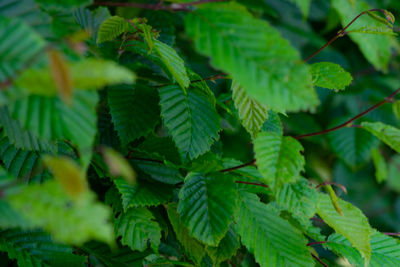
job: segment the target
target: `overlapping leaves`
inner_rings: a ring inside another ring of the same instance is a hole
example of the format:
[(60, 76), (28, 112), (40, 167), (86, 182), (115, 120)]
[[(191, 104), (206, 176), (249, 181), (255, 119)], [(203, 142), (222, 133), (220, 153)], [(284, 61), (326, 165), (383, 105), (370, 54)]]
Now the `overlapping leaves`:
[(190, 173), (185, 179), (185, 183), (179, 194), (178, 212), (182, 223), (187, 227), (191, 235), (201, 241), (209, 245), (216, 246), (227, 232), (235, 211), (236, 210), (237, 196), (236, 188), (232, 176), (219, 173), (204, 175), (200, 173)]
[(284, 183), (296, 181), (300, 176), (300, 172), (303, 170), (305, 162), (304, 158), (300, 152), (304, 150), (299, 142), (291, 137), (283, 137), (282, 135), (272, 132), (263, 132), (258, 135), (254, 142), (254, 148), (256, 156), (257, 165), (267, 184), (273, 187), (279, 187)]
[(211, 146), (218, 137), (218, 133), (220, 129), (220, 119), (213, 105), (204, 94), (196, 90), (189, 90), (186, 94), (179, 86), (171, 85), (160, 89), (160, 97), (161, 115), (165, 124), (181, 154), (182, 159), (187, 160), (195, 158), (209, 150)]
[(255, 194), (247, 193), (242, 193), (240, 210), (237, 217), (237, 223), (236, 228), (241, 237), (242, 243), (248, 248), (250, 252), (254, 254), (256, 261), (262, 266), (314, 266), (313, 260), (306, 246), (307, 241), (305, 237), (287, 221), (279, 217), (277, 213), (272, 206), (262, 203)]
[(290, 46), (289, 42), (281, 37), (278, 31), (269, 25), (266, 21), (254, 18), (246, 11), (244, 7), (236, 4), (229, 4), (217, 4), (197, 10), (187, 15), (185, 19), (186, 31), (190, 37), (194, 39), (196, 50), (205, 55), (211, 57), (213, 66), (230, 74), (252, 97), (256, 98), (259, 102), (279, 111), (295, 111), (311, 109), (319, 103), (312, 85), (308, 67), (300, 61), (299, 53)]

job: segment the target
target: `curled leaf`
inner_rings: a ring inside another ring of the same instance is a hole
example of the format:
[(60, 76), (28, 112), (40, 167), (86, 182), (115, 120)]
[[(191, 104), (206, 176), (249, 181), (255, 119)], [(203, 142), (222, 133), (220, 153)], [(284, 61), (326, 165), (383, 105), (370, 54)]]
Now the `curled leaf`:
[(324, 186), (324, 187), (328, 193), (332, 202), (333, 205), (335, 209), (339, 214), (343, 216), (343, 213), (339, 205), (339, 202), (337, 197), (333, 189), (330, 185), (329, 185)]

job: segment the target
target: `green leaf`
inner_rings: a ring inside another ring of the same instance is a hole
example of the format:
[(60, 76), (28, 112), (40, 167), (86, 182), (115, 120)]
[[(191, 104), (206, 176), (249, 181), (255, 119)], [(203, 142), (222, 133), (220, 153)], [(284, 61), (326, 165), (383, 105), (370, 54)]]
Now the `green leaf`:
[[(73, 87), (77, 90), (85, 90), (102, 89), (104, 86), (125, 83), (130, 84), (135, 82), (135, 75), (128, 69), (119, 65), (112, 61), (96, 59), (86, 59), (68, 65)], [(51, 96), (57, 95), (57, 86), (53, 77), (50, 67), (40, 68), (33, 68), (29, 69), (21, 74), (15, 81), (15, 85), (21, 89), (32, 94)]]
[(168, 217), (178, 240), (182, 245), (184, 250), (188, 257), (195, 261), (197, 265), (201, 265), (200, 264), (203, 258), (206, 254), (206, 251), (204, 245), (200, 243), (197, 239), (193, 238), (189, 233), (189, 230), (180, 222), (176, 204), (172, 203), (167, 206)]
[(262, 125), (261, 130), (265, 132), (274, 132), (280, 135), (283, 135), (283, 127), (282, 122), (278, 114), (275, 112), (271, 110), (269, 110), (268, 113), (268, 120)]
[[(378, 35), (354, 33), (349, 33), (350, 38), (356, 43), (367, 60), (377, 69), (382, 71), (386, 71), (391, 57), (392, 37), (385, 35)], [(362, 12), (372, 9), (365, 1), (361, 0), (355, 1), (353, 6), (348, 0), (338, 0), (336, 1), (332, 1), (332, 5), (340, 16), (341, 22), (343, 27), (345, 26), (358, 15)], [(364, 15), (357, 20), (348, 30), (355, 29), (367, 26), (371, 27), (378, 26), (382, 26), (381, 22), (377, 21), (370, 17)]]
[(255, 194), (247, 193), (242, 193), (240, 210), (236, 219), (237, 220), (236, 229), (241, 237), (241, 241), (254, 256), (258, 264), (263, 267), (266, 266), (270, 267), (277, 266), (314, 266), (314, 262), (307, 248), (307, 239), (295, 228), (287, 221), (278, 216), (277, 212), (269, 205), (262, 203)]
[(19, 149), (12, 145), (7, 137), (3, 136), (4, 137), (0, 137), (0, 157), (3, 163), (6, 170), (13, 176), (25, 179), (36, 180), (42, 181), (46, 177), (46, 173), (41, 170), (40, 165), (40, 154), (36, 151), (32, 151)]
[(238, 111), (240, 120), (241, 120), (242, 124), (251, 135), (254, 138), (260, 130), (261, 127), (268, 118), (268, 108), (260, 103), (256, 100), (248, 96), (245, 90), (234, 80), (231, 87), (232, 93), (232, 98)]
[(400, 100), (398, 100), (392, 103), (392, 109), (394, 114), (397, 119), (400, 119)]
[(217, 247), (214, 247), (210, 246), (206, 247), (206, 250), (208, 254), (211, 258), (213, 260), (214, 264), (218, 266), (220, 263), (231, 258), (236, 252), (240, 247), (240, 244), (239, 237), (235, 232), (232, 226), (231, 226), (228, 231), (224, 237), (220, 242)]
[(132, 208), (124, 212), (120, 213), (114, 223), (116, 236), (121, 237), (121, 244), (129, 246), (133, 250), (143, 251), (147, 249), (148, 245), (148, 241), (150, 241), (152, 247), (156, 252), (160, 243), (161, 235), (161, 229), (154, 217), (152, 213), (148, 210), (144, 208)]
[(133, 86), (125, 86), (112, 87), (107, 90), (108, 103), (109, 105), (113, 123), (122, 144), (125, 145), (138, 138), (146, 135), (154, 129), (159, 120), (159, 116), (160, 112), (158, 103), (159, 99), (157, 91), (143, 84), (137, 84)]
[(378, 149), (373, 149), (372, 152), (372, 158), (374, 165), (375, 169), (375, 173), (376, 181), (379, 183), (381, 183), (386, 180), (388, 174), (388, 170), (386, 162), (384, 158), (381, 154)]
[(184, 179), (181, 174), (180, 175), (179, 169), (168, 166), (162, 163), (148, 161), (142, 160), (135, 160), (134, 163), (145, 173), (151, 176), (151, 178), (157, 181), (167, 184), (175, 185), (176, 184), (181, 183), (185, 180)]
[(2, 200), (0, 200), (0, 229), (9, 228), (14, 228), (18, 227), (26, 229), (31, 227), (30, 223), (23, 218), (21, 214), (14, 210), (10, 204), (6, 201)]
[(363, 122), (361, 125), (364, 129), (368, 131), (377, 137), (382, 141), (389, 146), (394, 150), (399, 153), (400, 153), (400, 130), (392, 126), (379, 122), (370, 123), (368, 122)]
[(215, 108), (204, 95), (196, 90), (189, 90), (186, 95), (178, 86), (172, 85), (160, 89), (160, 97), (161, 115), (166, 126), (180, 152), (182, 159), (187, 160), (191, 160), (208, 151), (215, 140), (219, 138), (218, 133), (220, 129), (220, 118)]
[(281, 112), (313, 109), (319, 102), (316, 94), (313, 88), (307, 65), (301, 62), (298, 52), (290, 46), (289, 42), (281, 37), (279, 32), (268, 24), (265, 20), (255, 19), (241, 6), (235, 3), (225, 4), (217, 4), (213, 4), (190, 13), (185, 18), (186, 33), (194, 40), (196, 50), (212, 59), (211, 63), (214, 67), (229, 73), (248, 93), (252, 97), (271, 108)]
[(208, 97), (208, 98), (214, 105), (215, 107), (216, 102), (216, 98), (213, 92), (209, 87), (206, 82), (201, 76), (194, 72), (190, 70), (189, 69), (189, 74), (191, 82), (190, 84), (191, 88), (197, 89), (203, 93), (204, 95)]
[(86, 8), (78, 8), (73, 12), (76, 22), (92, 36), (93, 40), (94, 41), (95, 41), (97, 34), (99, 28), (101, 24), (111, 16), (109, 11), (108, 8), (104, 7), (100, 7), (94, 10), (90, 10)]
[(98, 30), (97, 37), (97, 43), (100, 43), (112, 40), (128, 30), (130, 26), (129, 22), (123, 18), (118, 16), (113, 16), (106, 19), (106, 20), (102, 22)]
[(338, 156), (340, 158), (349, 166), (354, 167), (358, 167), (363, 164), (370, 160), (371, 155), (371, 151), (376, 148), (379, 142), (375, 137), (363, 130), (358, 128), (352, 127), (346, 127), (330, 133), (328, 134), (328, 138), (330, 145), (332, 149)]
[[(371, 259), (369, 265), (371, 267), (383, 267), (398, 266), (400, 263), (400, 244), (393, 238), (385, 235), (376, 231), (375, 230), (371, 237), (371, 246), (372, 250)], [(337, 234), (333, 234), (329, 236), (327, 245), (330, 249), (336, 253), (344, 256), (348, 259), (350, 263), (356, 266), (364, 266), (364, 260), (356, 249), (352, 247), (350, 243), (344, 236)]]
[(34, 226), (42, 228), (49, 232), (55, 240), (75, 245), (81, 245), (85, 242), (94, 239), (108, 243), (112, 243), (113, 238), (111, 225), (107, 221), (112, 211), (106, 206), (100, 203), (96, 202), (94, 193), (89, 191), (77, 202), (72, 202), (61, 186), (57, 181), (51, 180), (40, 185), (38, 184), (26, 186), (22, 188), (14, 194), (11, 194), (7, 199), (13, 208), (17, 211)]
[(43, 151), (54, 151), (54, 145), (48, 142), (38, 138), (36, 135), (29, 131), (24, 130), (21, 126), (16, 120), (12, 119), (8, 109), (6, 108), (0, 108), (0, 125), (4, 127), (4, 131), (3, 133), (9, 140), (10, 144), (14, 145), (16, 149), (17, 148), (26, 150)]
[(3, 40), (0, 45), (0, 81), (3, 82), (15, 76), (17, 72), (21, 70), (31, 61), (39, 57), (43, 52), (45, 45), (45, 41), (27, 25), (16, 18), (10, 19), (0, 16), (0, 40)]
[(215, 247), (221, 240), (227, 232), (237, 206), (237, 196), (236, 187), (232, 176), (219, 173), (212, 173), (205, 176), (200, 173), (189, 173), (182, 188), (179, 193), (178, 214), (179, 212), (181, 222), (188, 228), (190, 235), (207, 244)]
[(143, 252), (133, 251), (129, 248), (125, 246), (118, 249), (113, 247), (111, 251), (109, 246), (99, 242), (92, 242), (86, 243), (82, 248), (86, 253), (94, 257), (105, 266), (110, 267), (119, 266), (128, 267), (132, 266), (135, 267), (139, 267), (143, 266), (143, 261), (145, 257), (152, 253), (152, 250), (149, 249)]
[(276, 201), (280, 208), (287, 211), (291, 213), (293, 217), (302, 225), (308, 227), (310, 224), (310, 218), (313, 217), (316, 212), (316, 202), (318, 198), (318, 193), (314, 188), (310, 187), (306, 179), (301, 179), (295, 184), (291, 184), (287, 183), (282, 186), (276, 193)]
[(42, 35), (47, 36), (51, 34), (50, 24), (51, 22), (51, 16), (41, 10), (34, 0), (3, 0), (0, 4), (0, 15), (5, 17), (12, 18), (17, 18), (25, 22)]
[(339, 199), (339, 204), (343, 214), (341, 216), (335, 209), (329, 196), (321, 193), (319, 196), (317, 204), (317, 213), (322, 219), (338, 233), (346, 237), (351, 243), (361, 254), (367, 262), (369, 262), (371, 255), (370, 236), (371, 238), (372, 230), (367, 219), (361, 210), (360, 210), (351, 204), (343, 200)]
[(274, 188), (279, 188), (284, 183), (296, 181), (300, 176), (300, 172), (303, 171), (305, 162), (304, 158), (301, 153), (303, 148), (299, 142), (291, 137), (284, 137), (274, 132), (263, 132), (258, 135), (254, 142), (254, 150), (256, 155), (257, 165), (260, 172), (264, 178), (264, 182)]
[(54, 97), (50, 98), (42, 96), (33, 95), (17, 100), (9, 105), (12, 116), (20, 122), (24, 129), (30, 130), (40, 138), (49, 140), (68, 139), (74, 144), (76, 144), (81, 154), (83, 162), (87, 161), (91, 154), (91, 149), (96, 133), (96, 106), (98, 98), (96, 92), (82, 91), (78, 91), (75, 95), (71, 106), (64, 103), (61, 99)]
[(340, 65), (334, 63), (328, 62), (321, 62), (312, 64), (310, 70), (312, 75), (313, 85), (329, 89), (338, 90), (342, 90), (346, 88), (346, 87), (350, 85), (353, 79), (350, 73), (346, 72)]
[(190, 82), (183, 60), (179, 56), (173, 48), (157, 40), (154, 40), (154, 47), (157, 53), (161, 60), (174, 78), (180, 86), (184, 89), (188, 87)]
[(85, 258), (84, 256), (76, 255), (74, 253), (74, 249), (66, 245), (54, 243), (49, 235), (39, 230), (28, 231), (14, 230), (8, 230), (4, 231), (0, 231), (0, 251), (7, 252), (9, 258), (17, 260), (18, 266), (55, 266), (59, 267), (76, 266), (84, 266)]
[(126, 212), (129, 208), (138, 207), (142, 207), (155, 206), (166, 203), (171, 199), (172, 195), (172, 188), (164, 184), (160, 183), (151, 182), (143, 181), (138, 181), (136, 185), (131, 185), (123, 179), (113, 179), (114, 182), (117, 188), (121, 195), (122, 203), (124, 209)]

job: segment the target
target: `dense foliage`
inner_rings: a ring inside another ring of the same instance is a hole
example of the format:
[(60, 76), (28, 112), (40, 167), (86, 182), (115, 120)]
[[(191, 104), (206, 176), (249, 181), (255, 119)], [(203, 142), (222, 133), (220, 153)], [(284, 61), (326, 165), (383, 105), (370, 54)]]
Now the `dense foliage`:
[(400, 8), (399, 0), (281, 0), (191, 1), (183, 0), (112, 2), (65, 0), (1, 0), (0, 8), (0, 266), (175, 266), (400, 266), (400, 243), (396, 236), (400, 228), (400, 123), (400, 100), (396, 101), (400, 58), (394, 15)]

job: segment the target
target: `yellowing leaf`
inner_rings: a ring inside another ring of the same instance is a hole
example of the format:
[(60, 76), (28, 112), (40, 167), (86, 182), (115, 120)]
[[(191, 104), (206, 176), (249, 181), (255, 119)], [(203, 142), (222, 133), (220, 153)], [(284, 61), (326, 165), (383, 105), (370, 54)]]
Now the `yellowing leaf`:
[(370, 237), (372, 233), (372, 229), (369, 224), (367, 219), (360, 209), (352, 205), (352, 204), (340, 199), (338, 202), (341, 208), (343, 215), (340, 215), (336, 210), (329, 196), (321, 193), (319, 196), (317, 206), (317, 212), (322, 219), (338, 233), (346, 237), (350, 242), (361, 254), (366, 261), (369, 262), (371, 255)]
[(67, 64), (62, 57), (60, 53), (54, 50), (48, 52), (50, 64), (51, 73), (54, 80), (59, 93), (62, 98), (66, 103), (70, 103), (72, 99), (73, 89), (72, 81), (70, 73)]
[(88, 189), (86, 179), (84, 173), (74, 161), (68, 158), (64, 157), (57, 157), (45, 156), (43, 159), (44, 164), (49, 168), (54, 175), (54, 178), (59, 181), (66, 193), (72, 198), (77, 199), (81, 197)]
[(105, 150), (104, 148), (103, 155), (105, 160), (109, 168), (110, 174), (115, 177), (119, 177), (120, 176), (125, 179), (128, 183), (133, 184), (136, 182), (136, 174), (135, 172), (127, 160), (120, 154), (116, 151), (110, 148), (106, 148)]

